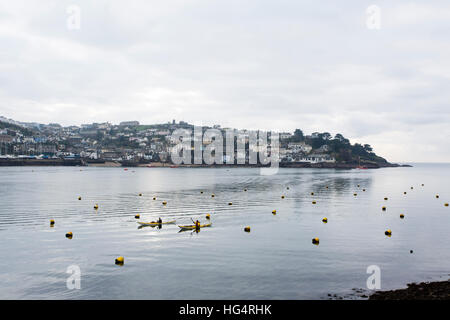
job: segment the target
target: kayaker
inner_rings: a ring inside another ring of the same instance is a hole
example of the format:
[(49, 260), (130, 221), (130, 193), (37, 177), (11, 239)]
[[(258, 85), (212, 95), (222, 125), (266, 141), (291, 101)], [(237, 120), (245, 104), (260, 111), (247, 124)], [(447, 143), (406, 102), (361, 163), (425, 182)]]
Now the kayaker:
[(159, 216), (159, 219), (157, 221), (158, 224), (162, 224), (162, 220)]
[(195, 226), (197, 230), (200, 229), (200, 224), (199, 220), (196, 220), (195, 225)]

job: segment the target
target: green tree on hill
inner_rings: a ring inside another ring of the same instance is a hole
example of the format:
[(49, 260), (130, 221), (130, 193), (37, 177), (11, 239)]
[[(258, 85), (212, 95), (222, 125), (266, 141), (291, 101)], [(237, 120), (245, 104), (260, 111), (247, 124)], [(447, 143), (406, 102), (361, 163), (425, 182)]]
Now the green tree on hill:
[(328, 153), (334, 157), (338, 162), (357, 163), (367, 161), (372, 162), (383, 163), (388, 162), (383, 158), (378, 156), (373, 152), (373, 148), (368, 144), (361, 145), (363, 144), (356, 143), (352, 145), (349, 140), (339, 133), (337, 133), (334, 137), (328, 132), (322, 132), (324, 133), (317, 132), (310, 136), (305, 137), (300, 129), (296, 129), (290, 141), (295, 142), (306, 141), (304, 142), (312, 146), (313, 150), (318, 149), (324, 145), (328, 145)]
[(304, 135), (301, 129), (296, 129), (294, 132), (294, 134), (292, 138), (291, 139), (292, 142), (301, 142), (305, 140)]

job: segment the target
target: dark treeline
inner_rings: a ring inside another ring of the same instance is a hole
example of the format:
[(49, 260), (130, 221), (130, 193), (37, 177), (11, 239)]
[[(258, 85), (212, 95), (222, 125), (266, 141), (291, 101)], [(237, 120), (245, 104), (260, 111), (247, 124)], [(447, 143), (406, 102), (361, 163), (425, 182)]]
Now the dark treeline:
[(338, 162), (345, 162), (349, 163), (361, 161), (371, 161), (379, 163), (386, 163), (387, 160), (378, 156), (373, 152), (373, 148), (368, 144), (361, 144), (357, 143), (353, 144), (340, 133), (337, 134), (333, 137), (330, 133), (326, 132), (321, 133), (317, 132), (309, 136), (305, 136), (301, 129), (296, 129), (293, 136), (289, 140), (289, 142), (304, 142), (309, 145), (314, 149), (318, 149), (326, 145), (328, 148), (326, 152), (335, 157)]

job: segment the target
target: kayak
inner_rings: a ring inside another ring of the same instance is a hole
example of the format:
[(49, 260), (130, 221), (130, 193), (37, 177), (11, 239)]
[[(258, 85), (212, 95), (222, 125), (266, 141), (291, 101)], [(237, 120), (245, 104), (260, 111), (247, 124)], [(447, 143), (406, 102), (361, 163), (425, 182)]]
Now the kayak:
[(175, 224), (176, 222), (176, 220), (172, 220), (174, 221), (169, 221), (160, 223), (152, 221), (153, 222), (137, 222), (138, 224), (146, 226), (156, 226), (160, 224)]
[[(193, 230), (197, 227), (194, 225), (187, 225), (181, 226), (183, 225), (178, 225), (178, 227), (182, 230)], [(213, 224), (211, 223), (207, 224), (200, 225), (200, 228), (209, 227)]]

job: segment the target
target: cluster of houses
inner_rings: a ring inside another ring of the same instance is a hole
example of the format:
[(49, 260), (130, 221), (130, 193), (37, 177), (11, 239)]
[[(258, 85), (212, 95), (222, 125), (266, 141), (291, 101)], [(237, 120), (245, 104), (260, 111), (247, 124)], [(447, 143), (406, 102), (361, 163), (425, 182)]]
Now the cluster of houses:
[[(150, 125), (142, 125), (137, 121), (126, 121), (118, 124), (104, 123), (95, 123), (64, 127), (58, 124), (52, 124), (24, 123), (0, 117), (0, 123), (10, 124), (13, 126), (0, 126), (0, 157), (17, 157), (30, 156), (60, 158), (82, 158), (89, 162), (104, 161), (167, 162), (171, 161), (171, 150), (180, 142), (171, 135), (175, 129), (185, 129), (192, 130), (194, 126), (182, 121), (176, 124), (175, 120), (164, 124)], [(280, 133), (280, 160), (287, 162), (308, 162), (313, 163), (336, 161), (328, 152), (327, 144), (315, 150), (309, 145), (304, 142), (292, 142), (292, 133)], [(200, 147), (204, 151), (213, 140), (203, 136), (197, 138), (192, 139), (201, 139)], [(237, 151), (234, 157), (248, 160), (248, 151), (244, 154), (237, 154), (243, 151)], [(252, 151), (258, 152), (265, 148), (270, 151), (270, 146), (254, 146)], [(212, 128), (222, 132), (224, 137), (228, 129), (216, 125)], [(235, 134), (247, 134), (246, 130), (232, 129)], [(224, 154), (224, 162), (228, 162), (230, 155)]]
[[(309, 145), (304, 142), (288, 142), (284, 148), (280, 148), (280, 155), (281, 161), (292, 162), (298, 162), (321, 163), (334, 163), (335, 161), (334, 157), (327, 153), (330, 150), (326, 144), (317, 149), (313, 150), (312, 146)], [(281, 142), (283, 142), (287, 134), (281, 135), (280, 133), (280, 138)]]

